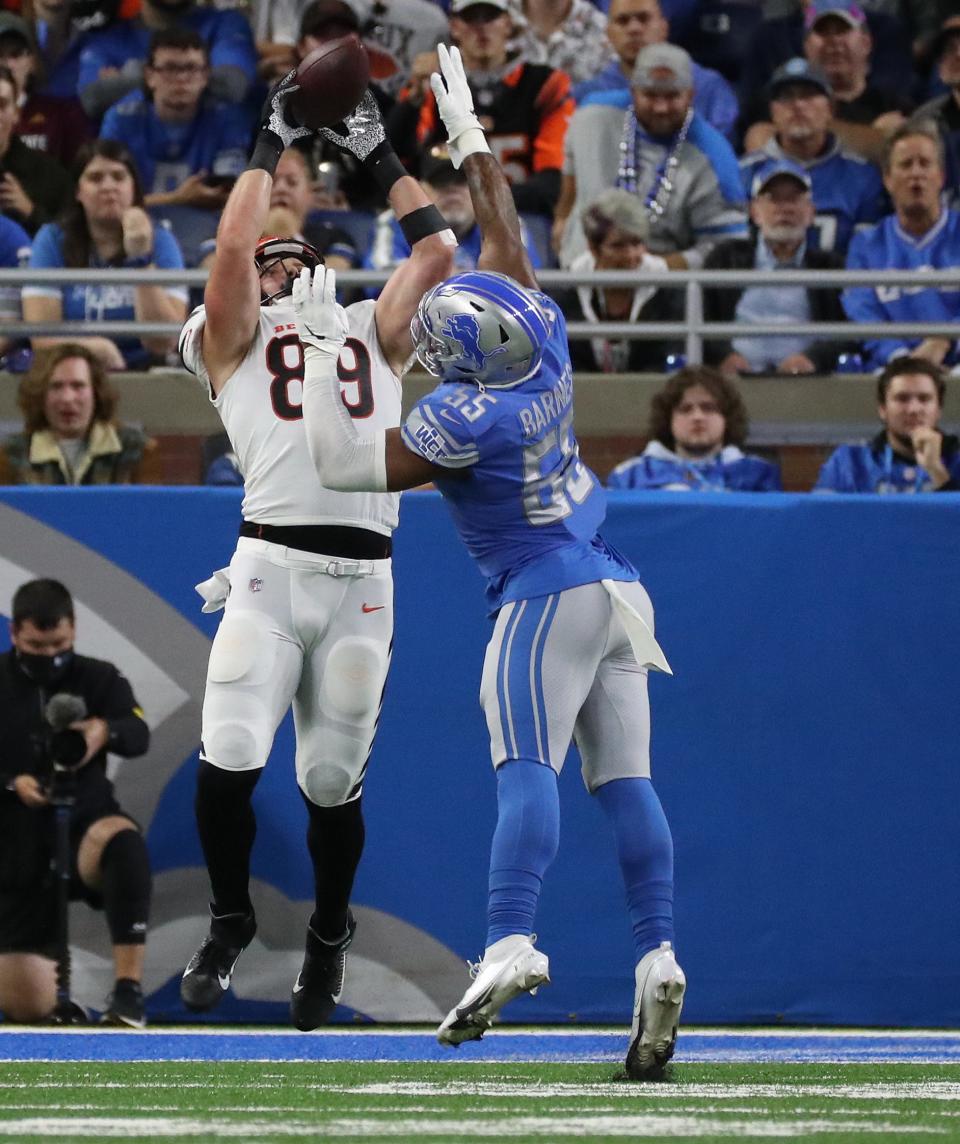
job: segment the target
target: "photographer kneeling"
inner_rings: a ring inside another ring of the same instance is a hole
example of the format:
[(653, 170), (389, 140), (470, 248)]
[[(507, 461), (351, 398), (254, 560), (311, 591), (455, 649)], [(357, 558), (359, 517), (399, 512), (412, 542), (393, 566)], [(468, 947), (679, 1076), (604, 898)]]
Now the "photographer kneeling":
[(151, 878), (146, 844), (136, 824), (122, 812), (106, 773), (107, 752), (128, 757), (145, 754), (150, 734), (127, 679), (109, 662), (74, 654), (74, 610), (71, 595), (59, 581), (38, 578), (21, 586), (14, 595), (10, 630), (13, 649), (0, 656), (0, 721), (5, 745), (0, 760), (0, 882), (0, 1009), (8, 1021), (35, 1022), (53, 1016), (57, 1006), (57, 959), (66, 935), (58, 911), (55, 803), (69, 807), (70, 897), (104, 910), (112, 940), (116, 981), (102, 1021), (137, 1028), (145, 1026), (141, 981), (151, 890)]

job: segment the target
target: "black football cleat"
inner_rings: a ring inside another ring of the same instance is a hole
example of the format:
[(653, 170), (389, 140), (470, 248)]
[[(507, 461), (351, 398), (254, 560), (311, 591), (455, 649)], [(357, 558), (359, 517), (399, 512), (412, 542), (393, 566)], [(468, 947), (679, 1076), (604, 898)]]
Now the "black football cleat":
[(308, 926), (304, 961), (291, 995), (290, 1012), (293, 1025), (301, 1031), (310, 1031), (329, 1021), (341, 997), (344, 981), (347, 950), (352, 942), (356, 928), (356, 921), (348, 911), (346, 934), (335, 943), (327, 943), (320, 938), (312, 928)]

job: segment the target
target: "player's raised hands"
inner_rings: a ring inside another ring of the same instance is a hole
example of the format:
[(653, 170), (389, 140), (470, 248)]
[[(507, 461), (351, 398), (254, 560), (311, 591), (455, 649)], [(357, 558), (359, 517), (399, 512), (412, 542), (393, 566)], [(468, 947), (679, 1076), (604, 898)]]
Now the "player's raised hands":
[(459, 168), (464, 158), (469, 154), (480, 151), (489, 152), (480, 122), (474, 111), (473, 98), (462, 63), (459, 49), (455, 47), (449, 49), (443, 44), (439, 44), (438, 49), (440, 73), (433, 73), (430, 82), (437, 104), (438, 111), (448, 135), (448, 149), (454, 167)]
[(386, 134), (379, 107), (372, 93), (368, 90), (364, 95), (357, 107), (340, 125), (319, 129), (319, 134), (361, 161), (366, 160), (378, 146), (385, 142)]
[(348, 321), (346, 310), (336, 302), (336, 275), (333, 269), (320, 265), (313, 269), (303, 268), (293, 284), (292, 301), (296, 319), (298, 335), (305, 348), (313, 348), (336, 359), (348, 336)]
[(269, 131), (276, 135), (285, 148), (296, 140), (315, 135), (313, 129), (303, 126), (297, 119), (292, 108), (288, 106), (289, 99), (299, 87), (296, 80), (297, 68), (292, 68), (271, 90), (263, 107), (261, 129)]

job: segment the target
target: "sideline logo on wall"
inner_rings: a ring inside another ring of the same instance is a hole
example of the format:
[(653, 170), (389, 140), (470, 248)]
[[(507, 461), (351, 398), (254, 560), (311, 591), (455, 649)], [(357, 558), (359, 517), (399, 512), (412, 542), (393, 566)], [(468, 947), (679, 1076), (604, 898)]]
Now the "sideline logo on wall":
[[(192, 765), (199, 745), (201, 704), (211, 640), (151, 588), (101, 554), (31, 516), (0, 502), (0, 611), (9, 618), (12, 595), (25, 580), (62, 573), (75, 599), (80, 652), (115, 662), (127, 676), (151, 727), (151, 746), (147, 757), (110, 769), (122, 806), (138, 820), (146, 833), (158, 827), (155, 817), (166, 787), (184, 765)], [(462, 987), (463, 960), (431, 935), (389, 913), (354, 904), (359, 928), (350, 956), (342, 1003), (351, 1010), (377, 1021), (438, 1021)], [(277, 1014), (264, 1011), (263, 1002), (286, 1006), (303, 957), (303, 935), (314, 903), (288, 897), (280, 887), (255, 878), (250, 889), (257, 904), (258, 933), (233, 977), (233, 991), (239, 1002), (257, 1003), (256, 1017), (276, 1020)], [(147, 998), (178, 977), (209, 923), (207, 871), (197, 866), (156, 871), (144, 981)], [(102, 916), (81, 905), (70, 913), (74, 995), (81, 1005), (99, 1011), (113, 982), (109, 940)], [(294, 866), (305, 861), (300, 836), (290, 840)], [(249, 590), (261, 591), (262, 580), (253, 578)]]

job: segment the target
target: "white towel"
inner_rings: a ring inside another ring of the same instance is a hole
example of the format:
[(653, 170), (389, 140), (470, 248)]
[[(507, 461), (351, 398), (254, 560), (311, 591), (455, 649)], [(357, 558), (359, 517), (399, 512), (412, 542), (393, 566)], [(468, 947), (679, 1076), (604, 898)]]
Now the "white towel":
[(208, 579), (196, 585), (195, 590), (200, 594), (204, 601), (201, 611), (209, 614), (223, 608), (230, 592), (229, 568), (224, 568), (217, 571)]
[(605, 579), (600, 582), (611, 597), (623, 623), (638, 663), (642, 667), (646, 667), (673, 675), (672, 670), (649, 626), (637, 610), (622, 595), (617, 583), (610, 579)]

